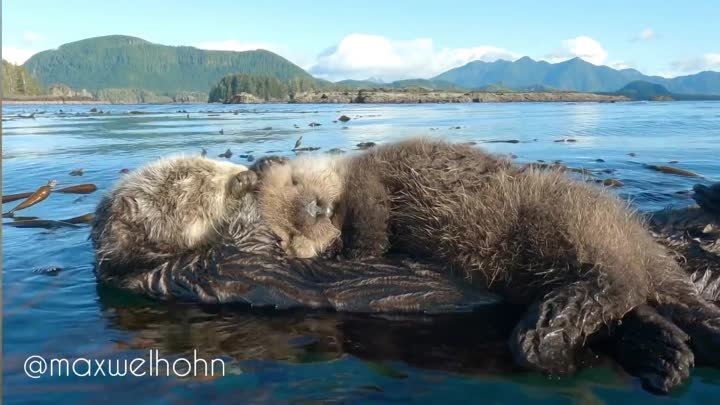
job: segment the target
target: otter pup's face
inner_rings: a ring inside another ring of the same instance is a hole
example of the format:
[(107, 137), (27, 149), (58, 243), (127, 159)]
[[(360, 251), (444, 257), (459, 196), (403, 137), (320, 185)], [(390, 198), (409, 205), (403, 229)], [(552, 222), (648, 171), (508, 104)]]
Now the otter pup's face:
[(342, 191), (342, 182), (337, 158), (308, 158), (302, 157), (282, 164), (272, 165), (262, 176), (260, 190), (260, 200), (261, 214), (273, 230), (281, 239), (287, 254), (292, 257), (308, 258), (317, 256), (339, 237), (340, 231), (331, 223), (334, 212)]

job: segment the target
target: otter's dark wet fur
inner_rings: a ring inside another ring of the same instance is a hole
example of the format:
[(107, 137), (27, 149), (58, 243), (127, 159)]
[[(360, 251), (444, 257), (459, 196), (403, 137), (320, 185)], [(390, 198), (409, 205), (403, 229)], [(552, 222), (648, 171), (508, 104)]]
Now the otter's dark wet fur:
[[(635, 308), (647, 304), (656, 309), (690, 336), (690, 342), (701, 360), (720, 365), (720, 354), (711, 347), (720, 343), (720, 311), (698, 296), (696, 289), (665, 249), (654, 241), (640, 218), (625, 204), (599, 188), (573, 180), (560, 172), (516, 168), (506, 161), (469, 146), (419, 139), (375, 148), (347, 161), (343, 180), (345, 192), (341, 197), (336, 221), (341, 225), (343, 255), (354, 258), (379, 257), (389, 252), (402, 253), (448, 265), (472, 285), (498, 292), (509, 301), (528, 306), (528, 311), (511, 338), (511, 346), (519, 364), (552, 373), (565, 373), (573, 370), (575, 353), (589, 336), (604, 326), (619, 321)], [(680, 345), (667, 344), (667, 350), (686, 360), (675, 362), (669, 369), (682, 367), (692, 355)], [(668, 334), (680, 343), (684, 338), (672, 331)], [(666, 372), (677, 377), (678, 369)], [(672, 378), (659, 384), (674, 384)]]
[(151, 266), (190, 251), (207, 249), (209, 245), (221, 239), (230, 220), (254, 215), (257, 205), (252, 190), (257, 182), (257, 175), (244, 166), (197, 157), (186, 157), (181, 156), (157, 160), (121, 178), (116, 186), (98, 204), (92, 225), (91, 238), (95, 248), (97, 264), (106, 271), (116, 270), (122, 272), (134, 266)]

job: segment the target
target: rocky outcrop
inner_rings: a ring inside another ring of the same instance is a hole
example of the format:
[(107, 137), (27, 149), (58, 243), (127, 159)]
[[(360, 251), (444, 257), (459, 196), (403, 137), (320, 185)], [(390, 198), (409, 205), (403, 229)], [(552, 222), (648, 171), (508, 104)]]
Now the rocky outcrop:
[[(393, 89), (377, 88), (379, 89), (314, 91), (299, 92), (287, 101), (293, 103), (313, 104), (334, 103), (389, 103), (461, 103), (484, 102), (604, 102), (627, 101), (627, 97), (576, 92), (463, 92), (417, 89)], [(247, 93), (240, 93), (227, 100), (226, 103), (261, 103), (265, 101)], [(270, 102), (281, 102), (281, 100), (275, 100)]]
[(88, 91), (84, 89), (78, 91), (74, 90), (68, 86), (63, 84), (55, 84), (48, 87), (48, 95), (52, 97), (65, 98), (79, 98), (92, 99), (93, 95)]
[(236, 94), (229, 99), (225, 101), (225, 104), (250, 104), (265, 103), (266, 101), (250, 93), (242, 92), (238, 94)]

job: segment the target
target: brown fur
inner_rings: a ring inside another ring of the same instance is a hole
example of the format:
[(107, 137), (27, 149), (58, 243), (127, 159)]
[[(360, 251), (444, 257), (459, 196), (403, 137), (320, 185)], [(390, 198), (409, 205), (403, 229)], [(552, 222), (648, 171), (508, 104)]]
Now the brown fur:
[[(588, 336), (610, 321), (618, 320), (638, 305), (649, 303), (656, 306), (685, 329), (714, 313), (663, 247), (655, 243), (640, 218), (624, 204), (601, 189), (570, 179), (561, 172), (514, 168), (511, 164), (469, 146), (419, 139), (379, 147), (346, 161), (342, 176), (343, 189), (336, 220), (342, 232), (343, 253), (354, 258), (381, 256), (390, 251), (431, 259), (449, 266), (475, 286), (499, 292), (509, 301), (530, 306), (525, 318), (516, 329), (511, 344), (520, 364), (551, 372), (565, 372), (572, 369), (574, 352)], [(705, 343), (717, 332), (715, 320), (690, 335)]]

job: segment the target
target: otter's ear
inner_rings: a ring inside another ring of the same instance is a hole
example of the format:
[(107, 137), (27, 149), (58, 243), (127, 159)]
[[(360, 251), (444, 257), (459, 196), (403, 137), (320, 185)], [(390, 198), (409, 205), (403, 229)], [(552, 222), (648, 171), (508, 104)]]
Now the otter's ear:
[(254, 172), (259, 176), (261, 176), (268, 170), (272, 167), (278, 165), (282, 165), (286, 164), (289, 160), (288, 158), (280, 156), (271, 155), (269, 156), (265, 156), (257, 160), (249, 169)]
[(258, 176), (255, 172), (250, 170), (246, 170), (237, 174), (231, 181), (230, 188), (230, 192), (232, 196), (237, 197), (241, 197), (247, 193), (255, 190), (258, 184)]

